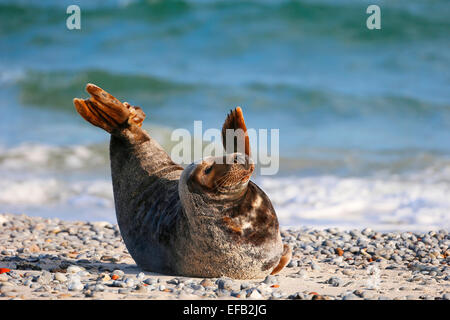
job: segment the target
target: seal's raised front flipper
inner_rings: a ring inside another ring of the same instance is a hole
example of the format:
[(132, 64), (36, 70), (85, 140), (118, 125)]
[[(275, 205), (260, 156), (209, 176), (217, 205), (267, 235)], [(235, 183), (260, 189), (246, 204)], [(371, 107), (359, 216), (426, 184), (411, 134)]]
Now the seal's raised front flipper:
[(85, 100), (76, 98), (73, 101), (76, 109), (83, 118), (92, 124), (105, 130), (110, 133), (125, 126), (134, 124), (140, 127), (145, 117), (145, 115), (141, 108), (132, 106), (127, 103), (123, 103), (99, 87), (93, 84), (87, 84), (86, 90), (91, 96), (90, 98)]
[[(242, 109), (239, 107), (237, 107), (228, 114), (222, 128), (222, 139), (223, 145), (227, 153), (232, 153), (237, 152), (238, 146), (237, 139), (244, 139), (245, 153), (248, 156), (250, 156), (250, 147), (248, 134), (243, 115)], [(227, 136), (227, 131), (231, 130), (235, 131), (240, 129), (242, 131), (234, 137), (234, 144), (232, 148), (227, 148)]]
[(289, 245), (285, 244), (284, 245), (282, 256), (279, 263), (273, 270), (270, 275), (274, 275), (279, 273), (290, 261), (292, 257), (292, 250)]

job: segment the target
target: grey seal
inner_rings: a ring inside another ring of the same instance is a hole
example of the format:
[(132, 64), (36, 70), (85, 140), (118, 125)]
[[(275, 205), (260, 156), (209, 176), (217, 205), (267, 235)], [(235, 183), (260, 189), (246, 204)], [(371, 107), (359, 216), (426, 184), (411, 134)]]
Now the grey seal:
[[(84, 119), (110, 133), (110, 151), (111, 171), (116, 215), (121, 235), (130, 254), (141, 269), (166, 274), (197, 277), (228, 277), (236, 279), (262, 278), (270, 274), (278, 273), (291, 259), (292, 251), (289, 246), (282, 243), (277, 216), (269, 198), (256, 184), (249, 180), (254, 170), (254, 165), (251, 160), (249, 141), (241, 107), (236, 108), (228, 114), (222, 129), (224, 146), (226, 146), (226, 130), (241, 130), (245, 136), (245, 154), (230, 151), (223, 157), (209, 157), (184, 168), (174, 162), (163, 149), (141, 126), (145, 116), (141, 108), (120, 101), (96, 85), (87, 84), (86, 91), (92, 96), (87, 99), (74, 99), (75, 108)], [(235, 161), (239, 155), (245, 161)]]

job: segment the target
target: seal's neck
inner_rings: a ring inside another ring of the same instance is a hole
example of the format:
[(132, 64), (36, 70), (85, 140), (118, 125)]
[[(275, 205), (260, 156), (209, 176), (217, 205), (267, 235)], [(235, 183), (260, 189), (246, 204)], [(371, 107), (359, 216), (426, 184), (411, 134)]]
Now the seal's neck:
[(181, 197), (183, 203), (183, 207), (194, 216), (204, 216), (220, 218), (227, 212), (240, 206), (243, 200), (245, 199), (248, 188), (246, 187), (239, 191), (239, 192), (227, 194), (209, 194), (202, 192), (185, 192)]
[[(149, 194), (164, 194), (168, 192), (168, 188), (172, 188), (170, 181), (178, 179), (183, 169), (183, 168), (172, 161), (169, 156), (157, 142), (149, 136), (147, 132), (140, 128), (133, 127), (135, 131), (126, 129), (118, 134), (111, 134), (110, 149), (111, 171), (116, 212), (118, 219), (136, 220), (136, 217), (127, 217), (127, 215), (133, 215), (138, 211), (135, 206), (142, 206), (151, 201)], [(140, 199), (145, 196), (149, 199)]]

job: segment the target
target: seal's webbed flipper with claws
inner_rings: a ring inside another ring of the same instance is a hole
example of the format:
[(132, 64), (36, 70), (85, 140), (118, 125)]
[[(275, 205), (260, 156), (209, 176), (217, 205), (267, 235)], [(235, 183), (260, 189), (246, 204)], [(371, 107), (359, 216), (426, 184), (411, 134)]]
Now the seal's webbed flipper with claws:
[(96, 126), (101, 128), (110, 133), (112, 133), (116, 130), (128, 124), (132, 124), (134, 123), (140, 127), (145, 117), (145, 115), (141, 108), (131, 106), (126, 102), (122, 103), (113, 96), (94, 84), (87, 84), (86, 91), (92, 96), (88, 99), (81, 99), (75, 98), (73, 101), (77, 111), (85, 120)]
[[(224, 148), (227, 153), (232, 153), (237, 152), (238, 146), (237, 139), (245, 139), (244, 142), (245, 151), (244, 153), (248, 156), (250, 156), (250, 149), (249, 138), (248, 134), (243, 115), (242, 109), (239, 107), (237, 107), (228, 114), (222, 128), (222, 140)], [(227, 143), (227, 130), (240, 130), (241, 130), (238, 135), (234, 137), (233, 149), (226, 147), (230, 142)]]

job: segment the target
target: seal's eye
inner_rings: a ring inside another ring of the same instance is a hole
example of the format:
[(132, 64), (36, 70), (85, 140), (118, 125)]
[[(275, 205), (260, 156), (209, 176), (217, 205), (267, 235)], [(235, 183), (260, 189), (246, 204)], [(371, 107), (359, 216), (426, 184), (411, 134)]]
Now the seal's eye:
[(204, 170), (204, 172), (205, 174), (209, 174), (211, 171), (213, 166), (212, 165), (210, 166)]

